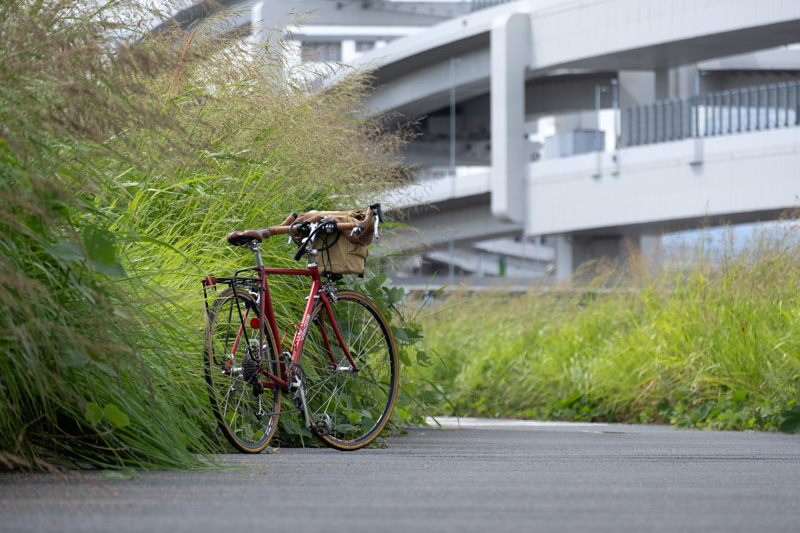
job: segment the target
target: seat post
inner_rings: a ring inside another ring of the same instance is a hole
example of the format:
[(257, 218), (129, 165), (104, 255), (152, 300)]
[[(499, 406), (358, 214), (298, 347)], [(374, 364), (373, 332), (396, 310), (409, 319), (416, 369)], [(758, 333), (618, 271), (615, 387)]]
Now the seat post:
[(261, 268), (263, 265), (262, 256), (260, 250), (260, 244), (257, 240), (253, 240), (250, 245), (250, 249), (253, 251), (257, 267)]

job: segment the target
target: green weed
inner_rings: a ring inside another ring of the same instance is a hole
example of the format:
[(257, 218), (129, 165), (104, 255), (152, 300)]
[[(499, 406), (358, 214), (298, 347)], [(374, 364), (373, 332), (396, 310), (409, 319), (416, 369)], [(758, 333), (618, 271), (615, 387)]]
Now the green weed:
[(718, 429), (781, 429), (797, 431), (796, 401), (800, 391), (800, 298), (795, 287), (800, 271), (800, 241), (797, 224), (787, 223), (765, 230), (747, 245), (729, 241), (720, 250), (676, 250), (666, 256), (658, 270), (633, 257), (627, 272), (607, 271), (588, 286), (579, 282), (544, 289), (534, 288), (520, 297), (497, 294), (463, 294), (450, 297), (445, 305), (453, 309), (433, 313), (425, 322), (427, 343), (438, 356), (428, 369), (414, 371), (428, 373), (452, 401), (439, 401), (441, 413), (552, 419), (664, 423), (687, 427)]
[[(201, 279), (209, 273), (226, 274), (252, 263), (252, 258), (226, 244), (228, 231), (269, 226), (306, 207), (363, 206), (404, 175), (394, 156), (402, 136), (387, 134), (380, 123), (361, 120), (366, 81), (359, 72), (328, 91), (313, 91), (308, 80), (289, 71), (268, 49), (253, 49), (223, 15), (189, 32), (176, 28), (154, 35), (145, 31), (149, 16), (145, 3), (121, 0), (101, 3), (21, 1), (0, 3), (0, 267), (0, 408), (0, 465), (42, 469), (61, 464), (109, 469), (208, 468), (204, 455), (222, 448), (209, 407), (201, 370), (203, 325)], [(291, 250), (281, 238), (264, 246), (265, 263), (289, 265)], [(290, 310), (303, 288), (291, 285), (273, 287), (279, 313)]]

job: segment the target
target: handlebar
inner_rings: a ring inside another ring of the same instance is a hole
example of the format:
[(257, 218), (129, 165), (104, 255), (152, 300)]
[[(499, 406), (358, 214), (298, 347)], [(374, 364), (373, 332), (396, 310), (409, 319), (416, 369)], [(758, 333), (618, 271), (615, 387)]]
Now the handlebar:
[[(259, 243), (273, 235), (286, 234), (301, 235), (301, 231), (306, 222), (297, 222), (298, 217), (297, 213), (292, 213), (279, 225), (259, 230), (248, 230), (230, 233), (227, 237), (229, 244), (237, 246), (249, 246), (254, 240)], [(361, 234), (365, 228), (370, 228), (377, 222), (383, 222), (383, 217), (380, 202), (368, 206), (364, 221), (360, 222), (330, 222), (324, 223), (325, 229), (333, 229), (332, 224), (339, 231), (352, 236)], [(299, 247), (298, 251), (295, 255), (295, 259), (299, 260), (306, 251), (304, 245)], [(375, 229), (377, 237), (377, 223)]]

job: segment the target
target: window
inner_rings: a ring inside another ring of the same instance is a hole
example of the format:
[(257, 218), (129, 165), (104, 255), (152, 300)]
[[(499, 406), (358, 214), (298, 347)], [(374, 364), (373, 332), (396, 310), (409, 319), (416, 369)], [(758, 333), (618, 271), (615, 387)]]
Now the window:
[(365, 52), (370, 50), (374, 48), (374, 42), (372, 41), (356, 41), (356, 43), (355, 48), (357, 52)]

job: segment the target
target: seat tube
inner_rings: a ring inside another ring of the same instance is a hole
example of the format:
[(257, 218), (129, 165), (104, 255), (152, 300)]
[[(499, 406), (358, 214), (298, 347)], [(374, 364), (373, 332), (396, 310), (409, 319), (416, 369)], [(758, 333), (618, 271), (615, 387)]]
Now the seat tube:
[(260, 250), (260, 246), (258, 242), (254, 240), (252, 244), (251, 249), (253, 251), (255, 260), (258, 268), (264, 267), (262, 257)]

